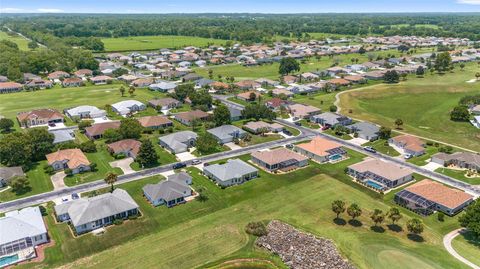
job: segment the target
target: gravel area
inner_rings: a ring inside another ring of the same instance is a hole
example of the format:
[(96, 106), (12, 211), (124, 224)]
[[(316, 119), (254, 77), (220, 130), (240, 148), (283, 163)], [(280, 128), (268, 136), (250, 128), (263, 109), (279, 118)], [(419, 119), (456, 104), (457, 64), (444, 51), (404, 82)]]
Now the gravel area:
[(356, 268), (340, 255), (335, 245), (332, 240), (317, 237), (300, 231), (287, 224), (274, 220), (267, 225), (268, 234), (257, 239), (256, 244), (280, 256), (282, 260), (289, 268), (300, 269), (320, 268), (331, 269), (351, 269)]

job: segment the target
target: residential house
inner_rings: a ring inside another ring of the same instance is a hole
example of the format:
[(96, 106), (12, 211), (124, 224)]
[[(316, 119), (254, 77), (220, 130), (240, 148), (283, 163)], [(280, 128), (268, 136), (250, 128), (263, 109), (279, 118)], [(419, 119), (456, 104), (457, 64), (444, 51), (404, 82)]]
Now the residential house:
[(19, 167), (0, 167), (0, 187), (6, 186), (8, 181), (9, 180), (17, 176), (24, 176), (24, 173), (22, 167), (18, 166)]
[(21, 127), (28, 127), (40, 125), (44, 125), (54, 123), (60, 123), (64, 121), (63, 115), (58, 111), (54, 109), (38, 109), (27, 112), (21, 112), (17, 114), (17, 120)]
[(140, 78), (138, 79), (137, 79), (132, 82), (132, 86), (141, 88), (143, 87), (147, 87), (152, 84), (154, 83), (154, 82), (153, 78)]
[(200, 110), (192, 110), (194, 111), (189, 111), (176, 114), (175, 113), (174, 119), (175, 119), (185, 125), (190, 126), (192, 122), (192, 121), (196, 120), (203, 121), (208, 120), (210, 116), (210, 114)]
[(390, 138), (388, 142), (399, 148), (403, 149), (406, 154), (410, 154), (413, 156), (419, 156), (425, 154), (425, 144), (422, 140), (417, 137), (409, 135), (402, 135), (391, 138)]
[(85, 135), (89, 138), (93, 140), (94, 139), (100, 139), (103, 135), (107, 129), (118, 129), (120, 126), (120, 121), (111, 121), (109, 122), (105, 122), (93, 124), (92, 126), (85, 128)]
[(229, 106), (227, 107), (230, 113), (230, 120), (233, 121), (237, 121), (243, 118), (242, 114), (242, 110), (239, 109), (231, 106)]
[(315, 161), (320, 163), (331, 162), (336, 162), (345, 159), (347, 156), (347, 152), (343, 149), (341, 145), (333, 141), (317, 136), (309, 142), (296, 145), (293, 150)]
[(64, 129), (54, 129), (48, 130), (48, 132), (54, 135), (54, 139), (53, 144), (58, 144), (66, 142), (74, 141), (75, 139), (75, 132), (74, 134), (75, 129), (70, 128), (66, 128)]
[(351, 175), (354, 179), (363, 184), (379, 191), (385, 191), (399, 186), (413, 179), (413, 171), (406, 167), (377, 159), (372, 158), (368, 158), (361, 162), (351, 165), (347, 169), (347, 174)]
[[(259, 99), (261, 95), (259, 92), (255, 91), (245, 91), (247, 92), (243, 92), (236, 95), (236, 99), (237, 98), (244, 101), (250, 101), (254, 101)], [(251, 98), (254, 94), (255, 98), (256, 99), (252, 100)]]
[(115, 103), (111, 105), (113, 110), (120, 115), (125, 115), (136, 112), (141, 111), (146, 109), (146, 105), (141, 102), (136, 100), (124, 100), (126, 101), (121, 101), (117, 103)]
[(112, 77), (104, 75), (100, 75), (98, 76), (97, 76), (90, 78), (90, 80), (93, 84), (98, 85), (106, 84), (110, 83), (113, 79)]
[(50, 166), (56, 171), (58, 170), (69, 169), (72, 171), (72, 174), (75, 174), (91, 170), (90, 169), (90, 162), (82, 151), (79, 149), (73, 148), (75, 149), (69, 149), (59, 150), (55, 152), (46, 155), (47, 161)]
[(367, 82), (365, 81), (367, 80), (363, 77), (358, 75), (349, 75), (342, 78), (352, 83), (359, 84)]
[(130, 216), (136, 216), (139, 211), (139, 206), (125, 190), (117, 188), (111, 194), (110, 192), (96, 196), (87, 198), (81, 198), (57, 205), (54, 208), (58, 222), (70, 222), (77, 234), (82, 234), (113, 224), (114, 220), (119, 219), (126, 219)]
[(283, 148), (279, 148), (266, 151), (258, 151), (251, 154), (251, 161), (270, 172), (274, 172), (278, 171), (287, 172), (297, 168), (303, 167), (308, 165), (308, 158), (300, 154), (294, 152), (282, 147)]
[(311, 116), (310, 119), (311, 122), (317, 123), (323, 126), (324, 127), (334, 127), (338, 125), (344, 126), (348, 125), (352, 123), (352, 119), (348, 117), (341, 115), (337, 113), (327, 112), (325, 112), (320, 114)]
[(309, 72), (304, 72), (306, 73), (302, 73), (300, 76), (303, 82), (304, 81), (314, 81), (320, 79), (320, 78), (321, 77), (316, 74)]
[(366, 140), (370, 141), (374, 141), (378, 139), (379, 137), (380, 128), (376, 125), (368, 122), (358, 122), (351, 125), (346, 126), (347, 129), (352, 133), (357, 134), (357, 137)]
[(316, 88), (310, 87), (309, 85), (303, 84), (290, 84), (292, 85), (288, 87), (287, 90), (295, 94), (304, 94), (318, 91), (318, 89)]
[(202, 78), (201, 76), (195, 73), (189, 73), (182, 77), (182, 81), (185, 82), (190, 82), (198, 80)]
[(294, 93), (286, 89), (282, 88), (276, 88), (272, 90), (272, 92), (273, 96), (277, 96), (284, 95), (289, 98), (294, 96)]
[(161, 82), (149, 85), (148, 88), (152, 90), (154, 90), (162, 92), (171, 92), (175, 90), (177, 86), (178, 85), (172, 82), (161, 81)]
[(80, 119), (85, 119), (102, 118), (106, 116), (107, 114), (105, 110), (102, 110), (94, 106), (84, 105), (64, 110), (65, 114), (73, 120)]
[(19, 83), (13, 82), (0, 82), (0, 94), (9, 93), (18, 92), (23, 90), (23, 85)]
[(192, 183), (192, 178), (187, 172), (181, 171), (167, 176), (167, 180), (169, 181), (173, 181), (179, 183), (187, 185), (191, 185)]
[(286, 105), (289, 103), (285, 100), (283, 100), (277, 97), (275, 97), (265, 102), (265, 105), (269, 108), (273, 110), (277, 110), (281, 107)]
[(80, 78), (92, 77), (91, 76), (93, 75), (93, 71), (89, 69), (81, 69), (76, 71), (75, 70), (74, 75)]
[(186, 202), (185, 198), (186, 198), (192, 195), (192, 191), (190, 187), (185, 183), (181, 181), (171, 180), (163, 180), (156, 184), (147, 184), (142, 188), (144, 195), (147, 199), (153, 206), (166, 205), (167, 207), (171, 207)]
[(220, 144), (223, 144), (233, 142), (234, 139), (242, 139), (246, 134), (246, 132), (239, 128), (235, 126), (231, 125), (223, 125), (218, 127), (207, 130), (207, 132), (211, 134), (217, 139)]
[(292, 115), (294, 119), (307, 119), (314, 115), (316, 115), (321, 113), (320, 109), (313, 106), (301, 104), (292, 104), (287, 106), (288, 112)]
[(456, 168), (462, 169), (466, 169), (476, 171), (480, 171), (480, 155), (476, 153), (466, 152), (456, 152), (451, 154), (443, 153), (439, 153), (435, 154), (431, 157), (431, 161), (435, 163), (440, 164), (446, 167), (448, 166), (452, 166)]
[(473, 196), (462, 191), (448, 187), (440, 183), (427, 179), (421, 181), (414, 184), (395, 194), (394, 201), (398, 204), (424, 216), (429, 215), (437, 211), (439, 211), (451, 216), (455, 215), (468, 205), (473, 202)]
[(334, 78), (326, 81), (333, 89), (338, 89), (340, 87), (344, 86), (348, 86), (352, 83), (350, 81), (342, 78)]
[(166, 117), (164, 116), (144, 116), (146, 117), (142, 117), (138, 118), (138, 120), (143, 127), (153, 129), (158, 129), (173, 126), (173, 122)]
[(61, 79), (70, 77), (70, 74), (66, 72), (62, 71), (56, 71), (49, 74), (47, 75), (48, 79), (53, 80), (59, 80)]
[(148, 102), (148, 105), (158, 110), (166, 110), (176, 108), (181, 106), (181, 105), (180, 101), (170, 97), (165, 97), (167, 98), (153, 99)]
[(271, 80), (272, 79), (262, 78), (258, 78), (260, 79), (256, 79), (255, 82), (260, 83), (262, 87), (266, 87), (270, 86), (275, 87), (281, 84), (277, 81)]
[(203, 167), (203, 173), (209, 178), (213, 180), (217, 184), (222, 187), (226, 187), (234, 185), (238, 185), (257, 177), (258, 177), (258, 170), (254, 167), (239, 159), (229, 159), (226, 163), (222, 164), (215, 164)]
[(287, 76), (283, 76), (282, 79), (285, 84), (290, 84), (294, 83), (298, 81), (298, 78), (296, 76), (290, 75), (285, 75)]
[(7, 257), (2, 260), (2, 266), (21, 261), (17, 259), (9, 261), (8, 257), (13, 255), (28, 248), (34, 248), (37, 246), (48, 242), (48, 236), (46, 227), (39, 207), (29, 207), (14, 211), (6, 212), (4, 216), (0, 218), (0, 257)]
[(384, 78), (384, 74), (387, 72), (383, 70), (378, 70), (380, 71), (372, 71), (364, 73), (363, 75), (366, 79), (373, 80), (382, 80)]
[(131, 157), (135, 159), (139, 152), (141, 144), (142, 143), (138, 141), (133, 139), (124, 139), (113, 143), (107, 144), (107, 148), (110, 153), (115, 155), (122, 154), (127, 157)]
[(181, 153), (188, 151), (189, 148), (194, 146), (198, 135), (191, 131), (182, 131), (163, 136), (159, 138), (159, 143), (162, 147), (167, 149), (173, 154)]
[(24, 87), (27, 89), (45, 89), (50, 88), (54, 85), (53, 84), (52, 82), (48, 80), (44, 80), (40, 78), (36, 78), (38, 79), (32, 79), (25, 83)]
[(333, 77), (337, 75), (342, 73), (344, 74), (348, 73), (348, 70), (344, 68), (336, 66), (329, 68), (327, 70), (329, 76)]
[(62, 82), (62, 86), (65, 87), (78, 87), (83, 85), (83, 80), (80, 78), (76, 77), (73, 77), (69, 78), (65, 78)]
[(282, 125), (277, 123), (269, 123), (262, 121), (252, 121), (243, 125), (243, 129), (244, 129), (254, 134), (259, 134), (262, 130), (263, 129), (267, 130), (267, 132), (281, 132), (286, 128)]
[(234, 84), (241, 90), (252, 90), (261, 87), (261, 84), (253, 80), (244, 80)]

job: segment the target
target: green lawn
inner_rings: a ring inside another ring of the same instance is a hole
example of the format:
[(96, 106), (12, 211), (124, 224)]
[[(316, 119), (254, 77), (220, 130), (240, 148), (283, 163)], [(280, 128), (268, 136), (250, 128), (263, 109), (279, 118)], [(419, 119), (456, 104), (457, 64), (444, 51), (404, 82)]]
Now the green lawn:
[(433, 155), (439, 152), (438, 147), (433, 146), (429, 146), (427, 145), (425, 150), (425, 154), (422, 155), (417, 157), (413, 157), (407, 161), (413, 164), (420, 166), (426, 165), (429, 161), (432, 155)]
[(377, 140), (372, 142), (368, 142), (362, 145), (363, 146), (370, 146), (377, 150), (379, 152), (395, 157), (400, 155), (400, 153), (396, 151), (393, 147), (389, 146), (387, 141), (383, 139), (379, 139)]
[(11, 189), (0, 192), (0, 202), (13, 200), (30, 196), (53, 190), (53, 185), (51, 181), (50, 176), (44, 172), (44, 166), (48, 162), (42, 161), (37, 164), (32, 165), (32, 166), (26, 173), (28, 179), (30, 183), (30, 188), (27, 192), (17, 194), (17, 193), (11, 191)]
[(452, 241), (452, 245), (455, 250), (462, 256), (472, 262), (478, 266), (480, 266), (480, 242), (479, 238), (475, 239), (471, 233), (465, 233), (467, 234), (462, 234), (458, 236)]
[[(278, 264), (279, 260), (271, 254), (255, 248), (250, 237), (243, 232), (245, 224), (249, 221), (279, 219), (316, 235), (333, 239), (342, 254), (360, 268), (449, 268), (467, 268), (448, 254), (442, 247), (443, 234), (458, 226), (455, 218), (447, 217), (445, 222), (439, 222), (430, 217), (424, 219), (426, 226), (424, 234), (425, 241), (420, 243), (409, 240), (404, 230), (397, 232), (387, 229), (381, 233), (370, 230), (372, 223), (368, 216), (376, 207), (387, 211), (392, 202), (384, 199), (378, 194), (352, 183), (349, 177), (344, 174), (345, 167), (362, 159), (363, 155), (351, 151), (350, 158), (339, 163), (322, 165), (312, 163), (306, 168), (282, 175), (272, 175), (260, 170), (260, 177), (242, 185), (225, 189), (219, 188), (193, 168), (188, 169), (193, 177), (193, 188), (203, 187), (208, 198), (205, 202), (195, 201), (169, 209), (165, 207), (153, 208), (142, 196), (141, 189), (146, 183), (159, 181), (155, 177), (118, 186), (127, 190), (141, 207), (142, 217), (133, 221), (128, 221), (118, 226), (109, 227), (104, 235), (97, 237), (90, 234), (74, 239), (65, 224), (55, 224), (51, 215), (47, 218), (50, 234), (56, 245), (46, 250), (46, 258), (42, 266), (54, 267), (75, 261), (75, 265), (80, 268), (96, 268), (105, 266), (115, 268), (128, 267), (134, 259), (137, 267), (178, 268), (204, 268), (220, 264), (227, 260), (239, 258), (258, 258)], [(361, 226), (338, 225), (333, 222), (334, 215), (330, 210), (330, 202), (336, 199), (344, 199), (348, 202), (356, 202), (362, 206)], [(413, 213), (401, 209), (405, 216), (399, 223), (402, 227)], [(33, 265), (23, 265), (18, 268), (29, 268)]]
[(478, 92), (478, 83), (467, 83), (466, 81), (471, 80), (478, 71), (477, 63), (468, 64), (464, 71), (460, 71), (458, 66), (454, 73), (448, 73), (444, 75), (428, 75), (424, 78), (411, 78), (398, 84), (381, 84), (367, 87), (359, 91), (349, 92), (341, 95), (340, 106), (344, 109), (352, 109), (352, 117), (369, 121), (385, 126), (393, 128), (395, 119), (400, 118), (404, 121), (403, 129), (406, 132), (469, 148), (473, 150), (480, 150), (480, 131), (467, 122), (454, 122), (450, 120), (449, 113), (457, 104), (461, 97)]
[[(221, 75), (224, 77), (229, 77), (233, 76), (237, 81), (247, 79), (267, 78), (277, 80), (279, 79), (279, 72), (278, 74), (279, 63), (275, 63), (266, 65), (246, 67), (238, 64), (219, 65), (209, 66), (202, 68), (194, 68), (195, 72), (204, 77), (208, 77), (208, 70), (213, 70), (213, 76)], [(351, 58), (358, 58), (360, 63), (368, 61), (368, 55), (372, 54), (376, 56), (385, 56), (389, 54), (392, 54), (398, 57), (402, 54), (397, 50), (386, 50), (384, 51), (377, 51), (363, 54), (363, 55), (357, 53), (336, 55), (332, 58), (326, 56), (322, 57), (319, 61), (313, 57), (305, 62), (300, 64), (301, 72), (315, 71), (330, 68), (334, 63), (338, 63), (341, 66), (351, 64)], [(430, 52), (432, 49), (417, 49), (417, 53)]]
[(480, 179), (479, 177), (473, 178), (469, 178), (465, 176), (466, 172), (465, 170), (457, 170), (440, 167), (434, 171), (448, 176), (470, 184), (476, 185), (480, 185)]
[(17, 44), (20, 50), (25, 50), (23, 51), (31, 50), (28, 48), (28, 44), (30, 42), (26, 39), (18, 35), (12, 36), (3, 31), (0, 31), (0, 40), (8, 40), (13, 42)]
[(336, 134), (334, 130), (330, 128), (330, 129), (325, 130), (324, 133), (340, 138), (344, 140), (350, 140), (354, 138), (348, 134), (344, 134), (340, 136)]
[(221, 45), (225, 44), (226, 40), (186, 36), (170, 36), (167, 35), (163, 36), (138, 36), (130, 37), (108, 38), (103, 38), (102, 41), (105, 46), (105, 51), (109, 52), (114, 51), (131, 51), (152, 50), (164, 48), (182, 48), (188, 46), (205, 47), (210, 44)]

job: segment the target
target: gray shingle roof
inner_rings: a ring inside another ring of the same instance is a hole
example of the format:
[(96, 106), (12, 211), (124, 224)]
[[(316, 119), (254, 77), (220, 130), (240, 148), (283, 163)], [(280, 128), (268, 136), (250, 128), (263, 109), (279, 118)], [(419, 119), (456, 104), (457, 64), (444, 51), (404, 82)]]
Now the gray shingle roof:
[(32, 237), (37, 235), (44, 234), (47, 232), (39, 207), (29, 207), (17, 211), (7, 212), (3, 218), (0, 218), (0, 245), (1, 245), (28, 237)]
[(0, 180), (4, 179), (6, 180), (11, 178), (15, 176), (20, 176), (24, 175), (24, 173), (21, 167), (0, 167)]
[(84, 224), (100, 219), (138, 208), (138, 204), (133, 199), (125, 190), (120, 189), (116, 189), (111, 193), (107, 193), (89, 198), (81, 198), (77, 200), (74, 200), (55, 206), (55, 211), (57, 215), (68, 214), (74, 226), (78, 226)]
[(182, 183), (182, 184), (186, 183), (186, 182), (191, 180), (193, 178), (187, 173), (182, 171), (168, 176), (167, 179), (168, 181), (172, 181), (178, 183)]
[(162, 199), (165, 201), (169, 201), (183, 197), (186, 192), (189, 191), (190, 187), (188, 185), (180, 183), (176, 181), (163, 180), (156, 184), (148, 184), (143, 187), (143, 190), (145, 194), (155, 201)]
[(208, 166), (204, 167), (204, 170), (212, 174), (217, 178), (222, 181), (227, 181), (234, 178), (238, 178), (244, 175), (259, 171), (254, 167), (239, 159), (230, 159), (224, 164), (215, 164)]
[(235, 126), (231, 125), (223, 125), (218, 127), (207, 130), (209, 133), (221, 140), (226, 139), (227, 139), (233, 136), (232, 134), (237, 133), (238, 135), (236, 136), (240, 136), (246, 133), (246, 132), (239, 128)]
[(188, 147), (185, 143), (191, 139), (197, 139), (198, 135), (194, 132), (190, 131), (181, 131), (183, 132), (178, 132), (164, 136), (163, 136), (158, 139), (170, 147), (170, 148), (176, 150), (174, 151), (185, 149)]
[(372, 137), (378, 134), (380, 128), (374, 124), (367, 122), (359, 122), (345, 127), (355, 132), (364, 134), (365, 136)]

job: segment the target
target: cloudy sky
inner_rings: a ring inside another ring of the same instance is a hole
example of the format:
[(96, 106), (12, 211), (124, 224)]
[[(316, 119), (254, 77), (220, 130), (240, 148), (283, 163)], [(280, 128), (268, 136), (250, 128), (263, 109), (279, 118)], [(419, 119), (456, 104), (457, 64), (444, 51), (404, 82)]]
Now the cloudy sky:
[(339, 13), (352, 12), (469, 12), (480, 12), (480, 0), (344, 0), (340, 1), (330, 0), (241, 0), (234, 1), (230, 0), (140, 0), (129, 1), (125, 0), (40, 0), (0, 0), (0, 13), (203, 13), (207, 12), (228, 13), (253, 12), (264, 13), (314, 13), (335, 12)]

